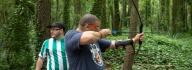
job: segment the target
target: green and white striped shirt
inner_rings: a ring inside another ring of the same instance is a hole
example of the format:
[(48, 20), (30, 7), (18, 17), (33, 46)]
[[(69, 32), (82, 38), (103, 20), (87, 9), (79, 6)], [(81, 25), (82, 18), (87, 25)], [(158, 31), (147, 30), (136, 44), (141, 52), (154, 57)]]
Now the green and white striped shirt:
[(64, 38), (63, 38), (59, 40), (53, 39), (55, 38), (52, 38), (45, 40), (42, 46), (41, 50), (39, 54), (39, 57), (43, 59), (47, 57), (47, 70), (68, 70), (69, 66), (68, 68), (68, 62), (67, 58), (66, 54), (67, 56), (65, 49), (66, 51), (64, 44)]

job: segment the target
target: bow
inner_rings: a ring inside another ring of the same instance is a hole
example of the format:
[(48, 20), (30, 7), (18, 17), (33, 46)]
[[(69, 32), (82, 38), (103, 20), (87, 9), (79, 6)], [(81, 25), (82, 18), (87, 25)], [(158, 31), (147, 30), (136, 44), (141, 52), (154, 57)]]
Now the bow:
[[(139, 33), (142, 33), (143, 31), (143, 24), (141, 18), (141, 17), (138, 10), (134, 1), (132, 0), (133, 6), (134, 6), (137, 13), (138, 14), (140, 23), (141, 23), (139, 29)], [(139, 47), (137, 51), (136, 52), (136, 56), (140, 50), (140, 49), (142, 45), (142, 41), (140, 39), (139, 42)]]

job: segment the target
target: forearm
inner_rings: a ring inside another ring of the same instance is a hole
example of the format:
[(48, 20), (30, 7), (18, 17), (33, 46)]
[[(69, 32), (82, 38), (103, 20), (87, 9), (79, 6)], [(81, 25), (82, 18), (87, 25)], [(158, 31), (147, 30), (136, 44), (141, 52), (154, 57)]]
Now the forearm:
[(36, 70), (41, 70), (43, 63), (43, 59), (39, 58), (38, 59), (36, 65)]
[(83, 33), (81, 37), (80, 44), (83, 45), (92, 43), (96, 42), (102, 38), (102, 36), (100, 32), (88, 31), (87, 31)]
[(133, 47), (134, 43), (134, 40), (133, 39), (129, 39), (129, 40), (116, 41), (113, 41), (111, 47), (111, 48), (115, 48), (124, 47), (128, 45), (132, 45)]

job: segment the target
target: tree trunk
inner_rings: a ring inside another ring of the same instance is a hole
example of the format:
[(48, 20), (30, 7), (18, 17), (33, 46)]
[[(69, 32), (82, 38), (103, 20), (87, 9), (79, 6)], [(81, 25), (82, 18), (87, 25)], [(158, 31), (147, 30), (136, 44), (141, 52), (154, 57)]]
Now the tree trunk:
[(39, 51), (39, 49), (40, 49), (42, 44), (45, 39), (49, 37), (49, 30), (45, 27), (48, 26), (50, 24), (51, 20), (51, 1), (49, 0), (39, 0), (38, 3), (37, 19), (38, 24), (37, 25), (37, 29), (38, 33), (37, 31), (38, 35), (38, 47), (35, 49)]
[(101, 21), (103, 22), (100, 22), (104, 25), (100, 27), (102, 28), (105, 28), (109, 26), (109, 24), (107, 20), (107, 16), (106, 11), (107, 7), (106, 9), (106, 0), (102, 0), (102, 4), (103, 2), (102, 7), (102, 17)]
[(120, 15), (119, 8), (119, 0), (114, 0), (114, 15), (113, 20), (112, 31), (113, 35), (116, 35), (121, 34), (121, 28), (120, 17), (119, 13)]
[(143, 23), (151, 24), (149, 20), (149, 19), (151, 16), (151, 0), (146, 0), (145, 9), (145, 22)]
[(188, 30), (191, 34), (192, 36), (192, 1), (189, 1), (188, 8), (189, 6), (188, 11), (188, 22), (189, 30)]
[(110, 19), (109, 17), (110, 21), (109, 21), (111, 24), (110, 23), (111, 27), (112, 27), (114, 23), (114, 14), (113, 16), (114, 12), (114, 3), (113, 2), (115, 1), (111, 0), (107, 1), (109, 2), (108, 4), (109, 10)]
[(96, 0), (91, 11), (91, 13), (95, 15), (100, 19), (101, 19), (102, 9), (102, 3), (103, 5), (102, 0)]
[(160, 9), (161, 9), (160, 13), (161, 17), (160, 15), (160, 21), (159, 19), (160, 23), (159, 21), (160, 25), (158, 26), (161, 26), (157, 28), (161, 29), (161, 31), (167, 31), (169, 28), (170, 27), (166, 25), (169, 25), (170, 20), (169, 17), (170, 19), (169, 13), (170, 9), (169, 11), (170, 1), (171, 0), (163, 0), (161, 1), (160, 2)]
[(55, 10), (56, 14), (55, 18), (56, 17), (55, 19), (54, 17), (55, 21), (58, 21), (59, 19), (59, 0), (56, 0), (56, 12)]
[[(132, 4), (131, 6), (132, 3), (132, 0), (128, 0), (128, 10), (127, 15), (129, 18), (127, 19), (130, 19), (131, 13)], [(128, 23), (127, 25), (129, 28), (130, 24), (130, 20), (126, 23)]]
[(64, 7), (63, 16), (63, 20), (65, 23), (66, 30), (65, 31), (69, 30), (71, 28), (70, 21), (70, 1), (72, 0), (64, 0)]
[(186, 11), (185, 2), (186, 4), (185, 0), (184, 1), (182, 0), (171, 0), (173, 1), (172, 14), (172, 34), (174, 34), (178, 32), (185, 32), (186, 31), (185, 26), (186, 28), (186, 16), (187, 18), (186, 14), (185, 9)]
[[(190, 22), (191, 26), (191, 31), (192, 29), (192, 2), (191, 0), (190, 9), (190, 14), (191, 12), (190, 16), (191, 24)], [(192, 30), (191, 33), (192, 35)]]
[(106, 0), (96, 0), (96, 1), (93, 6), (91, 13), (97, 16), (101, 21), (101, 28), (106, 28), (108, 25), (106, 15)]
[(126, 8), (127, 4), (126, 2), (128, 1), (124, 0), (122, 2), (122, 20), (121, 21), (124, 26), (127, 26), (126, 20), (127, 22), (126, 15), (126, 10), (127, 6)]
[(75, 14), (74, 21), (75, 27), (77, 27), (81, 16), (82, 16), (82, 8), (81, 1), (79, 0), (74, 0), (74, 16)]
[[(134, 51), (135, 49), (130, 45), (128, 46), (126, 46), (126, 53), (127, 53), (125, 57), (123, 66), (123, 70), (132, 70), (132, 66), (134, 62)], [(131, 16), (130, 21), (131, 25), (130, 23), (130, 29), (129, 27), (130, 31), (130, 35), (129, 38), (133, 38), (136, 34), (135, 32), (137, 31), (137, 24), (138, 20), (136, 19), (138, 19), (138, 15), (136, 9), (133, 5), (133, 1), (132, 3), (131, 6), (132, 4), (131, 11)], [(137, 8), (138, 10), (138, 0), (133, 0)]]

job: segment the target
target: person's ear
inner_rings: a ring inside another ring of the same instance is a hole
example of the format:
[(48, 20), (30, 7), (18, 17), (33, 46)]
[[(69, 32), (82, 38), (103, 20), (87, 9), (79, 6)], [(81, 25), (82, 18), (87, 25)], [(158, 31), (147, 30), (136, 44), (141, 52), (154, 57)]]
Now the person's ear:
[(86, 23), (84, 27), (86, 31), (87, 30), (89, 29), (89, 25), (87, 24)]
[(87, 28), (88, 28), (89, 25), (87, 24), (86, 23), (84, 27)]

